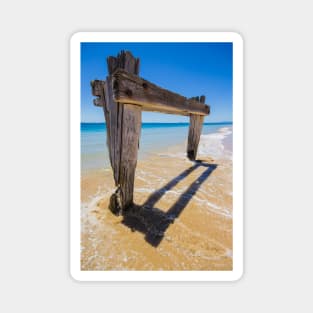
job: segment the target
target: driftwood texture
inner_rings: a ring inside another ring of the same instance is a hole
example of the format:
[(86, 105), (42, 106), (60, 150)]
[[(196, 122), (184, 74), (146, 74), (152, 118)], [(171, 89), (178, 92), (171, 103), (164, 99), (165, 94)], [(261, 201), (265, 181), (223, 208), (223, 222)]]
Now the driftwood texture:
[(95, 106), (104, 107), (105, 103), (105, 81), (99, 80), (93, 80), (92, 82), (91, 80), (92, 94), (92, 95), (96, 97), (97, 98), (93, 100), (93, 102)]
[[(187, 150), (187, 155), (190, 160), (195, 160), (197, 155), (197, 152), (201, 134), (203, 124), (204, 116), (191, 114), (193, 115), (190, 115), (190, 121), (188, 137)], [(205, 98), (206, 97), (202, 96), (200, 97), (196, 97), (192, 98), (203, 103), (205, 102)]]
[(187, 151), (187, 155), (190, 160), (195, 160), (197, 155), (198, 146), (202, 129), (203, 122), (204, 116), (196, 115), (191, 115), (190, 117), (190, 121), (188, 137)]
[(117, 187), (116, 193), (112, 195), (110, 203), (110, 209), (116, 214), (120, 214), (130, 206), (133, 202), (133, 194), (135, 173), (141, 127), (141, 111), (139, 107), (135, 105), (114, 101), (112, 86), (113, 86), (111, 74), (119, 68), (123, 68), (127, 72), (138, 73), (139, 67), (139, 59), (134, 58), (129, 52), (122, 52), (116, 57), (109, 57), (107, 60), (109, 75), (106, 80), (105, 89), (105, 104), (104, 108), (107, 124), (107, 134), (108, 138), (107, 142), (109, 150), (111, 166), (112, 166), (115, 183)]
[(200, 97), (188, 99), (180, 95), (160, 87), (148, 81), (119, 69), (117, 69), (113, 75), (113, 96), (115, 101), (125, 103), (140, 105), (143, 111), (154, 111), (173, 114), (189, 116), (190, 114), (203, 115), (208, 115), (210, 111), (209, 106), (200, 102)]

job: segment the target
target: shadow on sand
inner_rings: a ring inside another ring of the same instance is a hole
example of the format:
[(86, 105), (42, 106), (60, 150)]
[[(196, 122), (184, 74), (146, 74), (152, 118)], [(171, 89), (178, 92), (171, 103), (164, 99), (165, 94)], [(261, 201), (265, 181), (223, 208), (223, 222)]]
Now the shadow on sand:
[[(161, 188), (150, 195), (144, 204), (140, 206), (135, 204), (124, 213), (122, 223), (134, 231), (139, 231), (145, 235), (145, 240), (154, 247), (158, 246), (162, 240), (167, 229), (181, 213), (195, 194), (202, 184), (217, 167), (217, 164), (211, 164), (198, 160), (200, 161), (195, 161), (194, 165), (184, 171)], [(165, 193), (173, 188), (182, 180), (199, 167), (205, 167), (207, 168), (180, 196), (167, 212), (164, 212), (154, 206), (162, 197)]]

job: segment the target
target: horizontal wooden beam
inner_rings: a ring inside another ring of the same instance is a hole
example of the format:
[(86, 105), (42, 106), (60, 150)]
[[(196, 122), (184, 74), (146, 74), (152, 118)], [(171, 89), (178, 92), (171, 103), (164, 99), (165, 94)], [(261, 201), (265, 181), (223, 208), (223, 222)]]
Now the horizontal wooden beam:
[[(123, 70), (118, 69), (118, 70), (114, 72), (112, 76), (113, 94), (114, 101), (124, 103), (139, 105), (143, 111), (152, 111), (190, 116), (190, 114), (199, 115), (208, 115), (210, 112), (210, 108), (207, 104), (201, 103), (199, 97), (187, 99), (187, 98), (158, 86), (133, 74), (128, 73)], [(204, 96), (201, 96), (201, 101), (204, 101)]]

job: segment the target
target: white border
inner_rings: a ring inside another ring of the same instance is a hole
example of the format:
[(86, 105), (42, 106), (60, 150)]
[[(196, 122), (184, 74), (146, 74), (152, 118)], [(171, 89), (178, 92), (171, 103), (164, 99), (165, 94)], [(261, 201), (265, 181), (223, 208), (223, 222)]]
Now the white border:
[[(71, 90), (70, 131), (70, 204), (71, 209), (70, 216), (70, 273), (75, 280), (82, 281), (232, 281), (239, 280), (243, 274), (243, 39), (239, 34), (232, 32), (91, 32), (80, 32), (73, 35), (70, 42), (71, 48), (70, 73), (71, 77), (70, 86)], [(228, 271), (80, 271), (80, 264), (80, 87), (80, 42), (233, 42), (233, 48), (233, 271)]]

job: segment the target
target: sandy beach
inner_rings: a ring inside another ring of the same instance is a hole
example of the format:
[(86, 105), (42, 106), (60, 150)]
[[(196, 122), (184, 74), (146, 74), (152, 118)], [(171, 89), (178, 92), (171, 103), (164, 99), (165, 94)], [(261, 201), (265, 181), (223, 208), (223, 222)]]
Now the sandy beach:
[(95, 169), (83, 172), (81, 178), (81, 270), (232, 270), (232, 134), (231, 127), (220, 129), (218, 133), (202, 135), (200, 141), (197, 162), (190, 162), (185, 155), (185, 145), (173, 146), (157, 153), (152, 153), (143, 159), (138, 160), (135, 181), (134, 201), (136, 205), (126, 217), (113, 215), (108, 208), (110, 196), (115, 190), (111, 168)]

